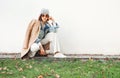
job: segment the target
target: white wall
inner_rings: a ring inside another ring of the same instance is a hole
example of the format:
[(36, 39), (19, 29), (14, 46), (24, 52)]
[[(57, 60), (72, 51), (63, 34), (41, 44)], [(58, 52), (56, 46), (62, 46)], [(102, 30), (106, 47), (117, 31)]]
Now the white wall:
[(41, 8), (48, 8), (50, 11), (51, 16), (53, 16), (58, 23), (59, 23), (60, 27), (58, 34), (60, 43), (61, 45), (61, 51), (65, 53), (70, 53), (89, 54), (120, 54), (120, 5), (120, 0), (0, 0), (0, 52), (20, 52), (21, 50), (25, 34), (25, 32), (29, 22), (33, 19), (37, 19), (40, 13)]

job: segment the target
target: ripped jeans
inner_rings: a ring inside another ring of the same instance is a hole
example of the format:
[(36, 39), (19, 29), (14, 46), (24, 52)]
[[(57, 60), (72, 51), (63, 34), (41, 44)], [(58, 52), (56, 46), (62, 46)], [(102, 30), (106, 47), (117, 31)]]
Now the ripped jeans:
[(47, 34), (44, 39), (43, 39), (38, 43), (34, 43), (31, 45), (30, 52), (28, 54), (29, 57), (34, 57), (38, 50), (40, 50), (40, 45), (44, 45), (48, 43), (49, 41), (50, 43), (50, 50), (46, 51), (47, 54), (50, 53), (54, 54), (56, 52), (60, 52), (60, 48), (57, 36), (57, 34), (53, 32), (51, 32)]

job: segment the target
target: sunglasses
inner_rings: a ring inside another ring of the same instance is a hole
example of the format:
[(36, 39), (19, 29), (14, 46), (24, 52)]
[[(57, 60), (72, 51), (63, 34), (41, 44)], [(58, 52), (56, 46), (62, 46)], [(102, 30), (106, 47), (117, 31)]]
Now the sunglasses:
[(43, 14), (40, 16), (45, 17), (49, 17), (49, 15), (47, 14), (45, 15)]

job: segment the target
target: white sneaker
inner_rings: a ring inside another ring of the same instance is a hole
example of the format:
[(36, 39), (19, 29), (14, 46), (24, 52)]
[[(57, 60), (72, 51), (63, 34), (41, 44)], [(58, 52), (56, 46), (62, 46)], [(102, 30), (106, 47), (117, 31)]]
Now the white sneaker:
[(53, 56), (56, 58), (66, 58), (68, 56), (63, 55), (65, 54), (59, 53), (57, 53)]

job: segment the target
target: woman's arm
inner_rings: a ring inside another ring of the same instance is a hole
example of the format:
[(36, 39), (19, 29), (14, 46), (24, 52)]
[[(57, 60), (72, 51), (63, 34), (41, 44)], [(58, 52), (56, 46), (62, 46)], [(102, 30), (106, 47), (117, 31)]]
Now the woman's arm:
[(51, 32), (57, 32), (57, 30), (59, 27), (59, 26), (52, 17), (50, 17), (48, 23), (49, 21), (50, 26), (51, 24), (50, 31)]
[(40, 45), (40, 55), (46, 55), (45, 51), (42, 45)]

